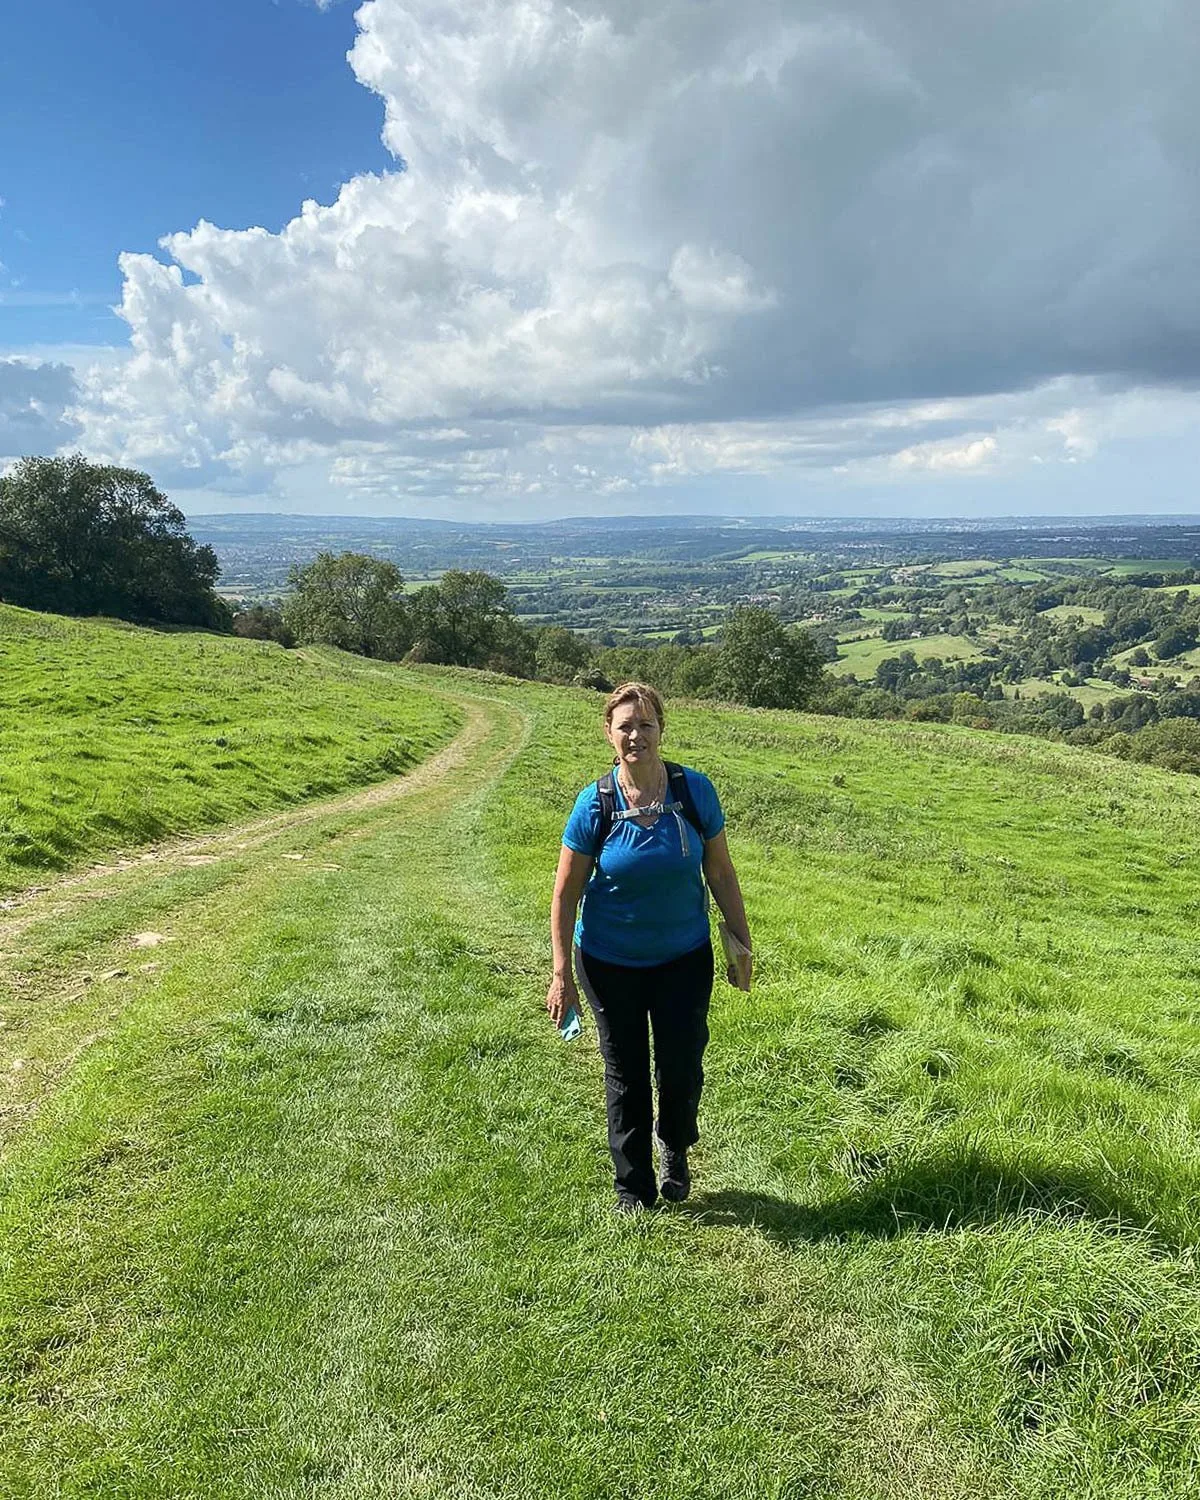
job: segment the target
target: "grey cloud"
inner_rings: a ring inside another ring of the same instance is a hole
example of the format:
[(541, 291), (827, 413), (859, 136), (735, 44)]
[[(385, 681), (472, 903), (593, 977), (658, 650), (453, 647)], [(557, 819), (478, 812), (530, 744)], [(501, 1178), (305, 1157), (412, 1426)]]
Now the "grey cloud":
[[(419, 172), (433, 170), (448, 135), (486, 179), (537, 181), (549, 197), (570, 192), (613, 244), (652, 264), (686, 241), (739, 255), (777, 295), (776, 306), (736, 319), (708, 360), (709, 379), (642, 379), (602, 399), (611, 420), (690, 413), (701, 419), (783, 414), (821, 403), (1008, 390), (1066, 373), (1182, 382), (1200, 374), (1200, 115), (1193, 102), (1200, 69), (1200, 12), (1192, 0), (925, 0), (845, 0), (836, 8), (809, 0), (744, 0), (736, 6), (698, 5), (692, 0), (607, 0), (583, 8), (574, 29), (555, 5), (534, 5), (530, 45), (488, 53), (487, 30), (504, 8), (377, 0), (360, 14), (367, 34), (359, 71), (389, 102), (389, 138)], [(452, 76), (465, 40), (480, 62), (469, 89)], [(454, 46), (442, 48), (439, 28), (457, 33)]]
[(8, 458), (51, 453), (78, 437), (80, 426), (67, 412), (80, 395), (74, 373), (66, 364), (0, 358), (0, 455)]
[[(386, 138), (407, 170), (349, 182), (333, 206), (307, 205), (282, 233), (224, 231), (205, 223), (164, 243), (176, 265), (126, 256), (124, 310), (139, 352), (114, 382), (95, 385), (86, 418), (101, 447), (163, 462), (173, 451), (188, 469), (283, 465), (286, 450), (380, 444), (399, 457), (397, 472), (497, 474), (462, 454), (512, 447), (513, 485), (544, 478), (520, 456), (533, 430), (551, 436), (607, 425), (610, 473), (629, 474), (627, 431), (659, 425), (829, 422), (827, 440), (746, 443), (747, 455), (783, 453), (799, 469), (975, 436), (995, 425), (983, 414), (933, 416), (921, 429), (839, 428), (843, 410), (1030, 392), (1068, 376), (1092, 390), (1200, 382), (1200, 110), (1200, 8), (1187, 0), (738, 0), (584, 0), (366, 0), (352, 65), (386, 103)], [(732, 464), (744, 449), (702, 436), (673, 450), (680, 464)]]
[(762, 76), (738, 93), (717, 90), (710, 69), (689, 79), (676, 107), (662, 114), (636, 170), (632, 202), (661, 204), (662, 217), (739, 254), (778, 294), (778, 309), (743, 320), (719, 356), (727, 374), (696, 395), (708, 415), (780, 412), (830, 400), (876, 400), (1009, 389), (1062, 373), (1116, 373), (1135, 379), (1189, 380), (1200, 374), (1200, 118), (1192, 103), (1200, 62), (1200, 14), (1190, 0), (1147, 6), (1128, 0), (1018, 4), (1010, 0), (912, 5), (849, 0), (824, 29), (817, 6), (757, 7), (761, 25), (773, 13), (782, 51), (790, 22), (817, 28), (797, 41), (774, 81)]

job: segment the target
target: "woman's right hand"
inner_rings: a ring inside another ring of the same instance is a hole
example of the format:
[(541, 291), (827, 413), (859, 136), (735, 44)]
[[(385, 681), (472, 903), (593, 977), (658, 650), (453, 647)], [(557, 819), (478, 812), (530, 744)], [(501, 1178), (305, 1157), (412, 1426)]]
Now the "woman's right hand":
[(552, 980), (547, 993), (546, 1007), (555, 1026), (560, 1027), (568, 1012), (573, 1006), (578, 1009), (578, 991), (573, 978), (568, 975), (556, 975)]

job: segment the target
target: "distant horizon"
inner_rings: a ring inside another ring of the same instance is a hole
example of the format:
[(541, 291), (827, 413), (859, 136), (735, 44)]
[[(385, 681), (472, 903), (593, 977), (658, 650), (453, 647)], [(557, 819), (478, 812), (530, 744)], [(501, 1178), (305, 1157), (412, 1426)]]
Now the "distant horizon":
[(773, 525), (808, 526), (918, 526), (924, 530), (961, 526), (977, 529), (1003, 529), (1008, 525), (1039, 529), (1066, 526), (1078, 528), (1105, 524), (1139, 526), (1200, 524), (1200, 511), (1148, 513), (1117, 512), (1082, 515), (1037, 515), (1023, 513), (989, 516), (973, 516), (769, 515), (664, 512), (603, 515), (574, 514), (551, 518), (511, 518), (488, 520), (472, 520), (433, 516), (342, 513), (226, 510), (185, 512), (189, 522), (211, 520), (328, 522), (338, 524), (352, 522), (415, 523), (470, 528), (505, 527), (535, 527), (586, 523), (597, 524), (633, 523), (638, 525), (727, 524), (769, 527)]

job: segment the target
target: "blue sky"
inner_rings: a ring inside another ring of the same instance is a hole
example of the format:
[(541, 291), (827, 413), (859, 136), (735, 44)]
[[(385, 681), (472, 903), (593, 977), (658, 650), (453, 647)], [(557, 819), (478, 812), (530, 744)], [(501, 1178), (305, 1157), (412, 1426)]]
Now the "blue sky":
[(24, 3), (7, 8), (0, 68), (0, 263), (0, 345), (5, 346), (123, 343), (129, 330), (110, 310), (122, 293), (117, 256), (123, 251), (155, 252), (159, 238), (205, 217), (230, 228), (281, 228), (307, 196), (329, 201), (354, 173), (395, 165), (379, 140), (383, 104), (357, 83), (344, 57), (356, 35), (351, 4), (321, 10), (306, 0), (211, 0), (199, 7), (144, 0), (56, 0), (51, 29), (44, 8)]
[(525, 0), (213, 0), (206, 6), (64, 0), (52, 10), (10, 6), (0, 65), (0, 467), (30, 452), (71, 451), (149, 471), (189, 513), (227, 509), (519, 518), (603, 511), (821, 515), (1196, 514), (1200, 460), (1200, 9), (1193, 0), (908, 1), (742, 0), (735, 7), (684, 0)]

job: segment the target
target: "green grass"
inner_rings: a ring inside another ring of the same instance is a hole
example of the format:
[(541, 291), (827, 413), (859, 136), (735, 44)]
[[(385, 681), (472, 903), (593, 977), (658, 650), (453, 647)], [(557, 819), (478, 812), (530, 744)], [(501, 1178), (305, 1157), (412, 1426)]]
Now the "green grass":
[(998, 561), (983, 559), (959, 559), (938, 564), (932, 568), (931, 572), (938, 577), (957, 580), (984, 578), (999, 571), (1002, 565)]
[[(1042, 565), (1068, 565), (1075, 571), (1097, 574), (1107, 572), (1112, 566), (1112, 559), (1103, 557), (1075, 556), (1059, 556), (1055, 557), (1023, 558), (1010, 559), (1010, 566), (1026, 567), (1055, 576), (1053, 569)], [(1131, 563), (1130, 571), (1138, 570)]]
[(1113, 664), (1125, 668), (1138, 676), (1155, 677), (1163, 675), (1172, 675), (1185, 678), (1200, 671), (1200, 647), (1194, 647), (1161, 663), (1148, 647), (1144, 648), (1150, 657), (1148, 666), (1136, 667), (1131, 665), (1130, 659), (1137, 646), (1114, 654), (1112, 658)]
[(1128, 690), (1115, 687), (1112, 683), (1099, 678), (1091, 678), (1078, 687), (1060, 689), (1068, 692), (1087, 709), (1097, 702), (1102, 703), (1115, 696), (1123, 696)]
[[(182, 872), (174, 893), (125, 871), (105, 901), (52, 910), (20, 938), (0, 1035), (0, 1077), (42, 1080), (38, 1112), (10, 1121), (0, 1288), (0, 1493), (18, 1497), (281, 1497), (363, 1500), (416, 1496), (799, 1500), (1011, 1496), (1185, 1500), (1200, 1480), (1200, 1191), (1194, 864), (1200, 849), (1200, 785), (1043, 741), (960, 730), (670, 705), (666, 749), (718, 781), (755, 931), (760, 977), (753, 996), (717, 992), (693, 1203), (630, 1225), (610, 1217), (600, 1068), (591, 1036), (566, 1048), (545, 1022), (546, 904), (561, 826), (576, 789), (605, 766), (596, 694), (342, 661), (347, 686), (481, 695), (490, 726), (465, 765), (395, 812), (336, 814), (227, 871)], [(130, 960), (129, 937), (151, 919), (168, 939), (150, 972)]]
[(857, 641), (842, 643), (839, 648), (839, 657), (835, 669), (863, 678), (872, 678), (882, 660), (899, 656), (903, 651), (911, 651), (919, 661), (937, 656), (945, 660), (971, 661), (979, 659), (982, 654), (977, 643), (962, 636), (940, 634), (910, 640), (898, 641), (885, 641), (878, 637), (870, 637)]
[(1013, 685), (1004, 685), (1005, 696), (1012, 698), (1018, 691), (1022, 699), (1031, 699), (1040, 695), (1055, 694), (1065, 694), (1074, 698), (1086, 708), (1097, 702), (1103, 702), (1113, 697), (1126, 695), (1133, 689), (1121, 688), (1100, 678), (1089, 678), (1085, 684), (1077, 687), (1063, 685), (1056, 676), (1049, 679), (1039, 678), (1026, 678)]
[[(897, 606), (887, 607), (862, 605), (857, 607), (859, 614), (863, 620), (879, 622), (904, 616), (906, 612), (903, 608)], [(848, 628), (854, 629), (853, 621)]]
[(814, 555), (811, 551), (797, 550), (783, 550), (759, 549), (730, 560), (735, 563), (782, 562), (800, 562), (812, 560)]
[(71, 867), (85, 858), (179, 832), (202, 828), (402, 772), (451, 735), (461, 720), (453, 706), (418, 689), (359, 684), (319, 653), (285, 653), (277, 645), (194, 633), (157, 633), (106, 621), (74, 620), (0, 606), (0, 892), (30, 884), (41, 872)]
[(1089, 625), (1096, 624), (1103, 624), (1105, 616), (1104, 611), (1088, 606), (1063, 604), (1041, 611), (1041, 617), (1059, 620), (1075, 619)]
[(1011, 564), (998, 569), (994, 576), (996, 580), (1015, 583), (1032, 583), (1045, 581), (1052, 576), (1043, 570), (1020, 564)]
[(1166, 573), (1183, 571), (1192, 565), (1182, 558), (1159, 558), (1157, 559), (1129, 559), (1110, 564), (1104, 571), (1113, 577), (1120, 577), (1151, 572)]

